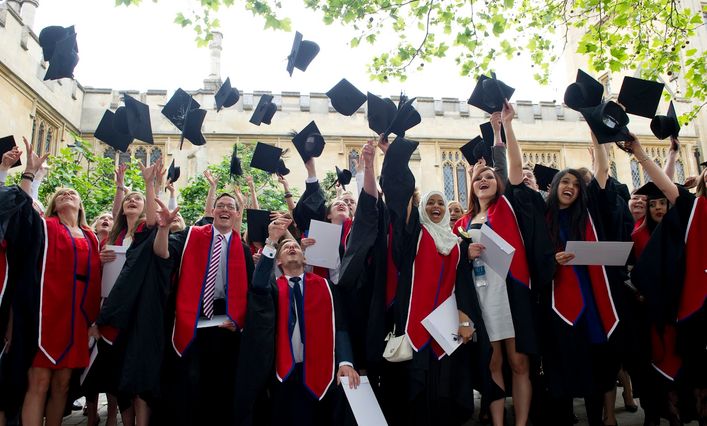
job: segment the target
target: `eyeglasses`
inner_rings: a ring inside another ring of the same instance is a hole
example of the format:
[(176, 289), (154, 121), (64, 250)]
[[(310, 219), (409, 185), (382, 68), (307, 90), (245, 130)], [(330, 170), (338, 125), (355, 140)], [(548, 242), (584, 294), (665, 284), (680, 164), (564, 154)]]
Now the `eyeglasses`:
[(217, 209), (225, 210), (234, 211), (238, 210), (237, 206), (233, 204), (224, 204), (218, 203), (220, 204), (216, 204), (215, 207)]

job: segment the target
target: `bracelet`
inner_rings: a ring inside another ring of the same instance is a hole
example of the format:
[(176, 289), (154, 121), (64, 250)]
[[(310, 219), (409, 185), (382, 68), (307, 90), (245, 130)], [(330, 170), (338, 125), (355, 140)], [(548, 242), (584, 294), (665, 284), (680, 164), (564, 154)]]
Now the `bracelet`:
[(641, 158), (634, 156), (636, 160), (640, 163), (641, 163), (647, 160), (651, 160), (650, 159), (648, 156), (644, 156)]
[(293, 196), (294, 195), (290, 192), (286, 192), (284, 195), (284, 198), (292, 198)]
[(21, 174), (21, 179), (30, 180), (28, 181), (33, 182), (35, 177), (34, 174), (28, 172)]

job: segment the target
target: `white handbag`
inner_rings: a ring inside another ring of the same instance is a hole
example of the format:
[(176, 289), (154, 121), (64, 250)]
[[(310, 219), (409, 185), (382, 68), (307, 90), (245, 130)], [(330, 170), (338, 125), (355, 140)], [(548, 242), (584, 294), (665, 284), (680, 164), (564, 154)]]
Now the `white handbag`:
[(393, 331), (388, 334), (385, 340), (387, 343), (383, 355), (386, 360), (390, 362), (404, 362), (412, 359), (413, 355), (413, 349), (406, 334), (399, 336), (395, 336), (395, 325)]

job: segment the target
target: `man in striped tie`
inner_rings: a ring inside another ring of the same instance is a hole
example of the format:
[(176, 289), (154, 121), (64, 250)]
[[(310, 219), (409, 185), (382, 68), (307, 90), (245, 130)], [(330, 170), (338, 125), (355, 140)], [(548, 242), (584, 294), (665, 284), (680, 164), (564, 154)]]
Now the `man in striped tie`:
[(233, 424), (237, 410), (234, 406), (239, 349), (245, 323), (248, 293), (254, 266), (249, 248), (243, 243), (238, 230), (233, 229), (243, 209), (232, 195), (222, 194), (216, 200), (213, 212), (213, 224), (190, 227), (178, 233), (169, 234), (170, 216), (177, 214), (163, 207), (158, 220), (159, 228), (154, 244), (154, 251), (157, 256), (173, 261), (176, 271), (175, 317), (171, 335), (172, 345), (176, 356), (173, 363), (174, 371), (168, 375), (172, 381), (165, 391), (166, 411), (174, 414), (174, 418), (169, 420), (169, 424)]

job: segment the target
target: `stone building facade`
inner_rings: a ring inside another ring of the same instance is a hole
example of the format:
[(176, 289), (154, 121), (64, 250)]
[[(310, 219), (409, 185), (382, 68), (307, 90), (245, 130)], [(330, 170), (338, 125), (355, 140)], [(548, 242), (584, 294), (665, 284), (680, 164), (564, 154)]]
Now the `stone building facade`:
[[(376, 136), (367, 128), (365, 105), (350, 118), (335, 112), (325, 94), (288, 92), (272, 94), (278, 108), (271, 125), (254, 126), (248, 121), (260, 97), (267, 92), (242, 93), (237, 105), (217, 113), (213, 96), (221, 81), (220, 68), (221, 37), (218, 33), (210, 46), (211, 62), (203, 88), (189, 91), (207, 112), (202, 130), (208, 144), (199, 148), (186, 142), (180, 152), (178, 130), (159, 112), (176, 88), (138, 91), (83, 87), (75, 80), (42, 81), (46, 68), (32, 23), (37, 0), (16, 0), (0, 5), (0, 88), (0, 135), (14, 134), (18, 140), (24, 135), (38, 142), (40, 152), (56, 152), (57, 148), (73, 143), (75, 134), (94, 143), (96, 151), (117, 161), (133, 156), (149, 163), (162, 154), (168, 162), (174, 159), (182, 168), (182, 185), (191, 177), (200, 173), (211, 163), (218, 162), (230, 153), (235, 142), (252, 143), (259, 141), (290, 149), (285, 160), (292, 172), (289, 178), (292, 185), (304, 189), (305, 169), (291, 143), (289, 133), (302, 128), (312, 120), (316, 121), (327, 142), (324, 153), (316, 162), (320, 176), (335, 166), (350, 168), (364, 142)], [(422, 123), (410, 130), (406, 136), (421, 143), (410, 164), (420, 190), (443, 189), (450, 198), (466, 203), (469, 182), (465, 170), (466, 164), (458, 148), (479, 133), (479, 125), (489, 119), (487, 114), (466, 104), (466, 100), (417, 96), (416, 106), (422, 117)], [(560, 104), (514, 100), (517, 117), (514, 126), (528, 164), (539, 163), (557, 168), (590, 166), (588, 127), (580, 115)], [(92, 137), (105, 109), (115, 110), (121, 103), (121, 93), (128, 93), (150, 106), (154, 146), (135, 141), (127, 153), (118, 153)], [(681, 151), (676, 173), (677, 182), (698, 173), (698, 158), (703, 162), (707, 141), (707, 115), (703, 112), (700, 119), (681, 129)], [(632, 188), (641, 185), (646, 179), (640, 165), (616, 147), (611, 148), (611, 173)], [(654, 160), (662, 166), (667, 155), (668, 144), (655, 139), (649, 128), (649, 120), (633, 116), (630, 127), (641, 139)], [(688, 100), (677, 99), (678, 112), (689, 108)], [(608, 92), (612, 97), (619, 88), (612, 85)]]

